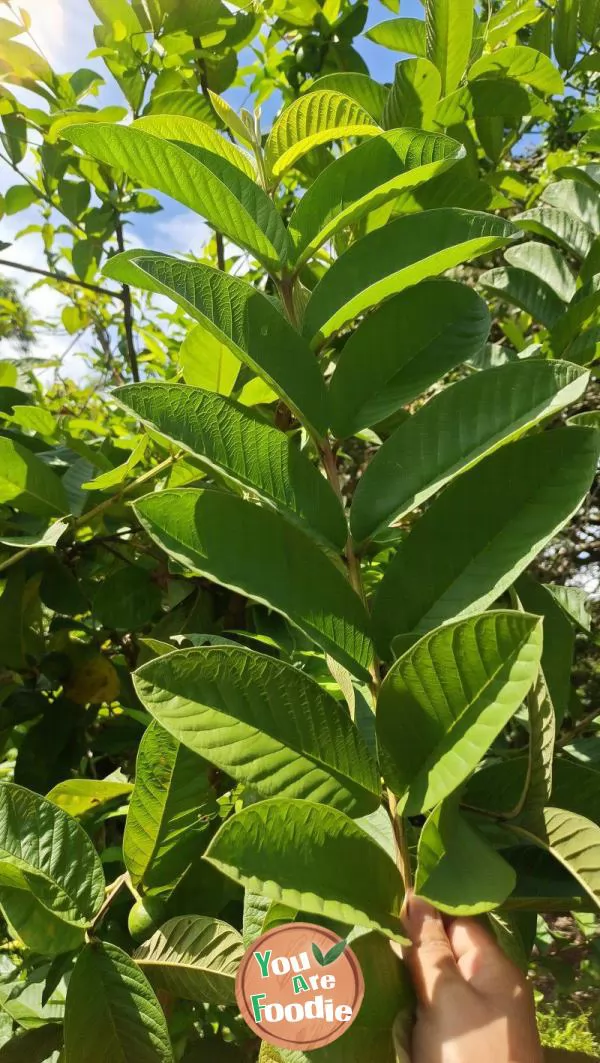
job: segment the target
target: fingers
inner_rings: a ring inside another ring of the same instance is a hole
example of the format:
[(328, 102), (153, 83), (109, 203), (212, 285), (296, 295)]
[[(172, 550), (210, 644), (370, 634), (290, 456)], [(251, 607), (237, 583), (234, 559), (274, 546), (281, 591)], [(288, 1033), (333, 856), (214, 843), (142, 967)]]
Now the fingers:
[(508, 986), (514, 986), (524, 981), (519, 971), (511, 962), (491, 935), (480, 923), (473, 919), (457, 919), (452, 922), (447, 931), (450, 944), (461, 976), (476, 989), (484, 993), (496, 993)]
[(405, 919), (406, 926), (413, 945), (408, 951), (406, 957), (420, 1003), (425, 1006), (431, 1006), (434, 996), (442, 984), (446, 987), (461, 981), (456, 961), (441, 915), (428, 903), (413, 895), (408, 901)]

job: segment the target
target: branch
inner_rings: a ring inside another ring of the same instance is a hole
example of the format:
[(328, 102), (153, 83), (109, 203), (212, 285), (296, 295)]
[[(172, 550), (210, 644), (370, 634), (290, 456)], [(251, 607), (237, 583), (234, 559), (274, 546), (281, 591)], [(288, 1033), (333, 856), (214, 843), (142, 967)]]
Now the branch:
[(79, 280), (78, 278), (72, 277), (59, 271), (53, 272), (16, 262), (16, 261), (0, 258), (0, 266), (5, 266), (26, 272), (46, 277), (50, 279), (75, 286), (101, 294), (105, 295), (111, 298), (123, 299), (122, 293), (105, 288), (101, 286)]
[[(133, 331), (133, 318), (130, 287), (126, 284), (122, 284), (121, 297), (123, 302), (124, 314), (124, 322), (125, 336), (129, 362), (132, 375), (134, 382), (139, 382), (140, 378)], [(121, 217), (117, 215), (115, 221), (115, 233), (119, 252), (123, 253), (125, 249)]]

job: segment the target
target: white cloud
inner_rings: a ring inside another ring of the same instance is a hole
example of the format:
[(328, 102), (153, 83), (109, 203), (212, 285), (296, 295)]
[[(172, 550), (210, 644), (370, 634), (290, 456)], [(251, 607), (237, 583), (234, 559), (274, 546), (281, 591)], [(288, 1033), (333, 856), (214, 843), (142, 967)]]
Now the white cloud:
[(168, 218), (157, 215), (153, 230), (154, 245), (152, 249), (178, 254), (184, 254), (190, 252), (196, 255), (200, 254), (212, 235), (212, 230), (202, 219), (189, 212), (179, 212)]

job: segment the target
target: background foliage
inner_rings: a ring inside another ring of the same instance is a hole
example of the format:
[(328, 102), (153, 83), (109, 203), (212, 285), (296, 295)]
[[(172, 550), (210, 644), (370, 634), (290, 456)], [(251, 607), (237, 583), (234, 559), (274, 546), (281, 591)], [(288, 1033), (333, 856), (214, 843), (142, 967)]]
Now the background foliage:
[[(600, 241), (599, 5), (593, 0), (432, 1), (412, 13), (345, 0), (265, 0), (251, 5), (161, 0), (89, 0), (97, 21), (76, 71), (54, 70), (36, 43), (35, 17), (5, 2), (0, 23), (0, 113), (7, 238), (0, 255), (0, 579), (0, 904), (3, 914), (0, 1059), (73, 1062), (120, 1055), (139, 1061), (256, 1060), (260, 1049), (236, 1016), (232, 986), (242, 949), (263, 929), (304, 912), (350, 936), (368, 982), (361, 1020), (323, 1059), (394, 1061), (393, 1020), (409, 992), (384, 937), (401, 935), (402, 878), (446, 911), (478, 913), (536, 979), (544, 1034), (560, 1047), (549, 1006), (559, 1001), (574, 1012), (572, 1046), (592, 1051), (600, 972), (600, 838), (597, 611), (599, 498), (591, 485), (597, 457)], [(168, 197), (205, 220), (205, 245), (174, 261), (169, 245), (132, 248), (148, 217), (168, 209)], [(52, 292), (58, 309), (50, 321), (35, 316), (39, 285)], [(21, 249), (34, 237), (44, 258), (28, 265)]]

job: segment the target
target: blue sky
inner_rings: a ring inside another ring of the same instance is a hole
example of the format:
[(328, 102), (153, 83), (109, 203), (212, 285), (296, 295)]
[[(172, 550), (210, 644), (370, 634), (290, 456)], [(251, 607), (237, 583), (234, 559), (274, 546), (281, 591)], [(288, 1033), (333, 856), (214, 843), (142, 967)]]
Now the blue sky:
[[(71, 72), (81, 66), (96, 68), (107, 81), (98, 98), (85, 101), (100, 105), (122, 102), (122, 97), (101, 59), (87, 59), (87, 53), (94, 48), (93, 27), (97, 19), (86, 0), (21, 0), (32, 16), (31, 32), (35, 41), (57, 71), (61, 73)], [(135, 225), (129, 227), (128, 242), (173, 253), (199, 252), (207, 237), (207, 229), (203, 221), (178, 204), (161, 197), (164, 209), (160, 213), (136, 216)], [(362, 38), (357, 38), (355, 45), (366, 60), (373, 77), (381, 81), (390, 81), (399, 56)], [(4, 254), (25, 264), (45, 267), (39, 236), (32, 234), (19, 240)], [(28, 301), (35, 314), (45, 321), (56, 319), (60, 311), (60, 303), (52, 289), (43, 286), (30, 293)], [(16, 216), (4, 218), (0, 223), (0, 239), (9, 241), (25, 226), (39, 221), (39, 213), (34, 207)], [(66, 349), (70, 340), (67, 334), (40, 334), (39, 353), (51, 358)], [(367, 27), (394, 16), (383, 4), (375, 0), (371, 3)], [(252, 106), (244, 88), (232, 89), (226, 94), (234, 106)], [(19, 181), (13, 172), (0, 161), (0, 192)], [(422, 17), (422, 7), (419, 0), (402, 0), (402, 16)], [(81, 365), (76, 353), (72, 352), (66, 365), (66, 372), (81, 375)], [(26, 275), (3, 268), (3, 272), (11, 276), (23, 291), (28, 287)], [(265, 108), (264, 126), (268, 127), (276, 104), (272, 103)], [(12, 357), (15, 352), (5, 343), (0, 351), (0, 357)], [(28, 101), (35, 106), (41, 105), (38, 97), (30, 97)], [(31, 159), (23, 164), (25, 170), (33, 164)]]

